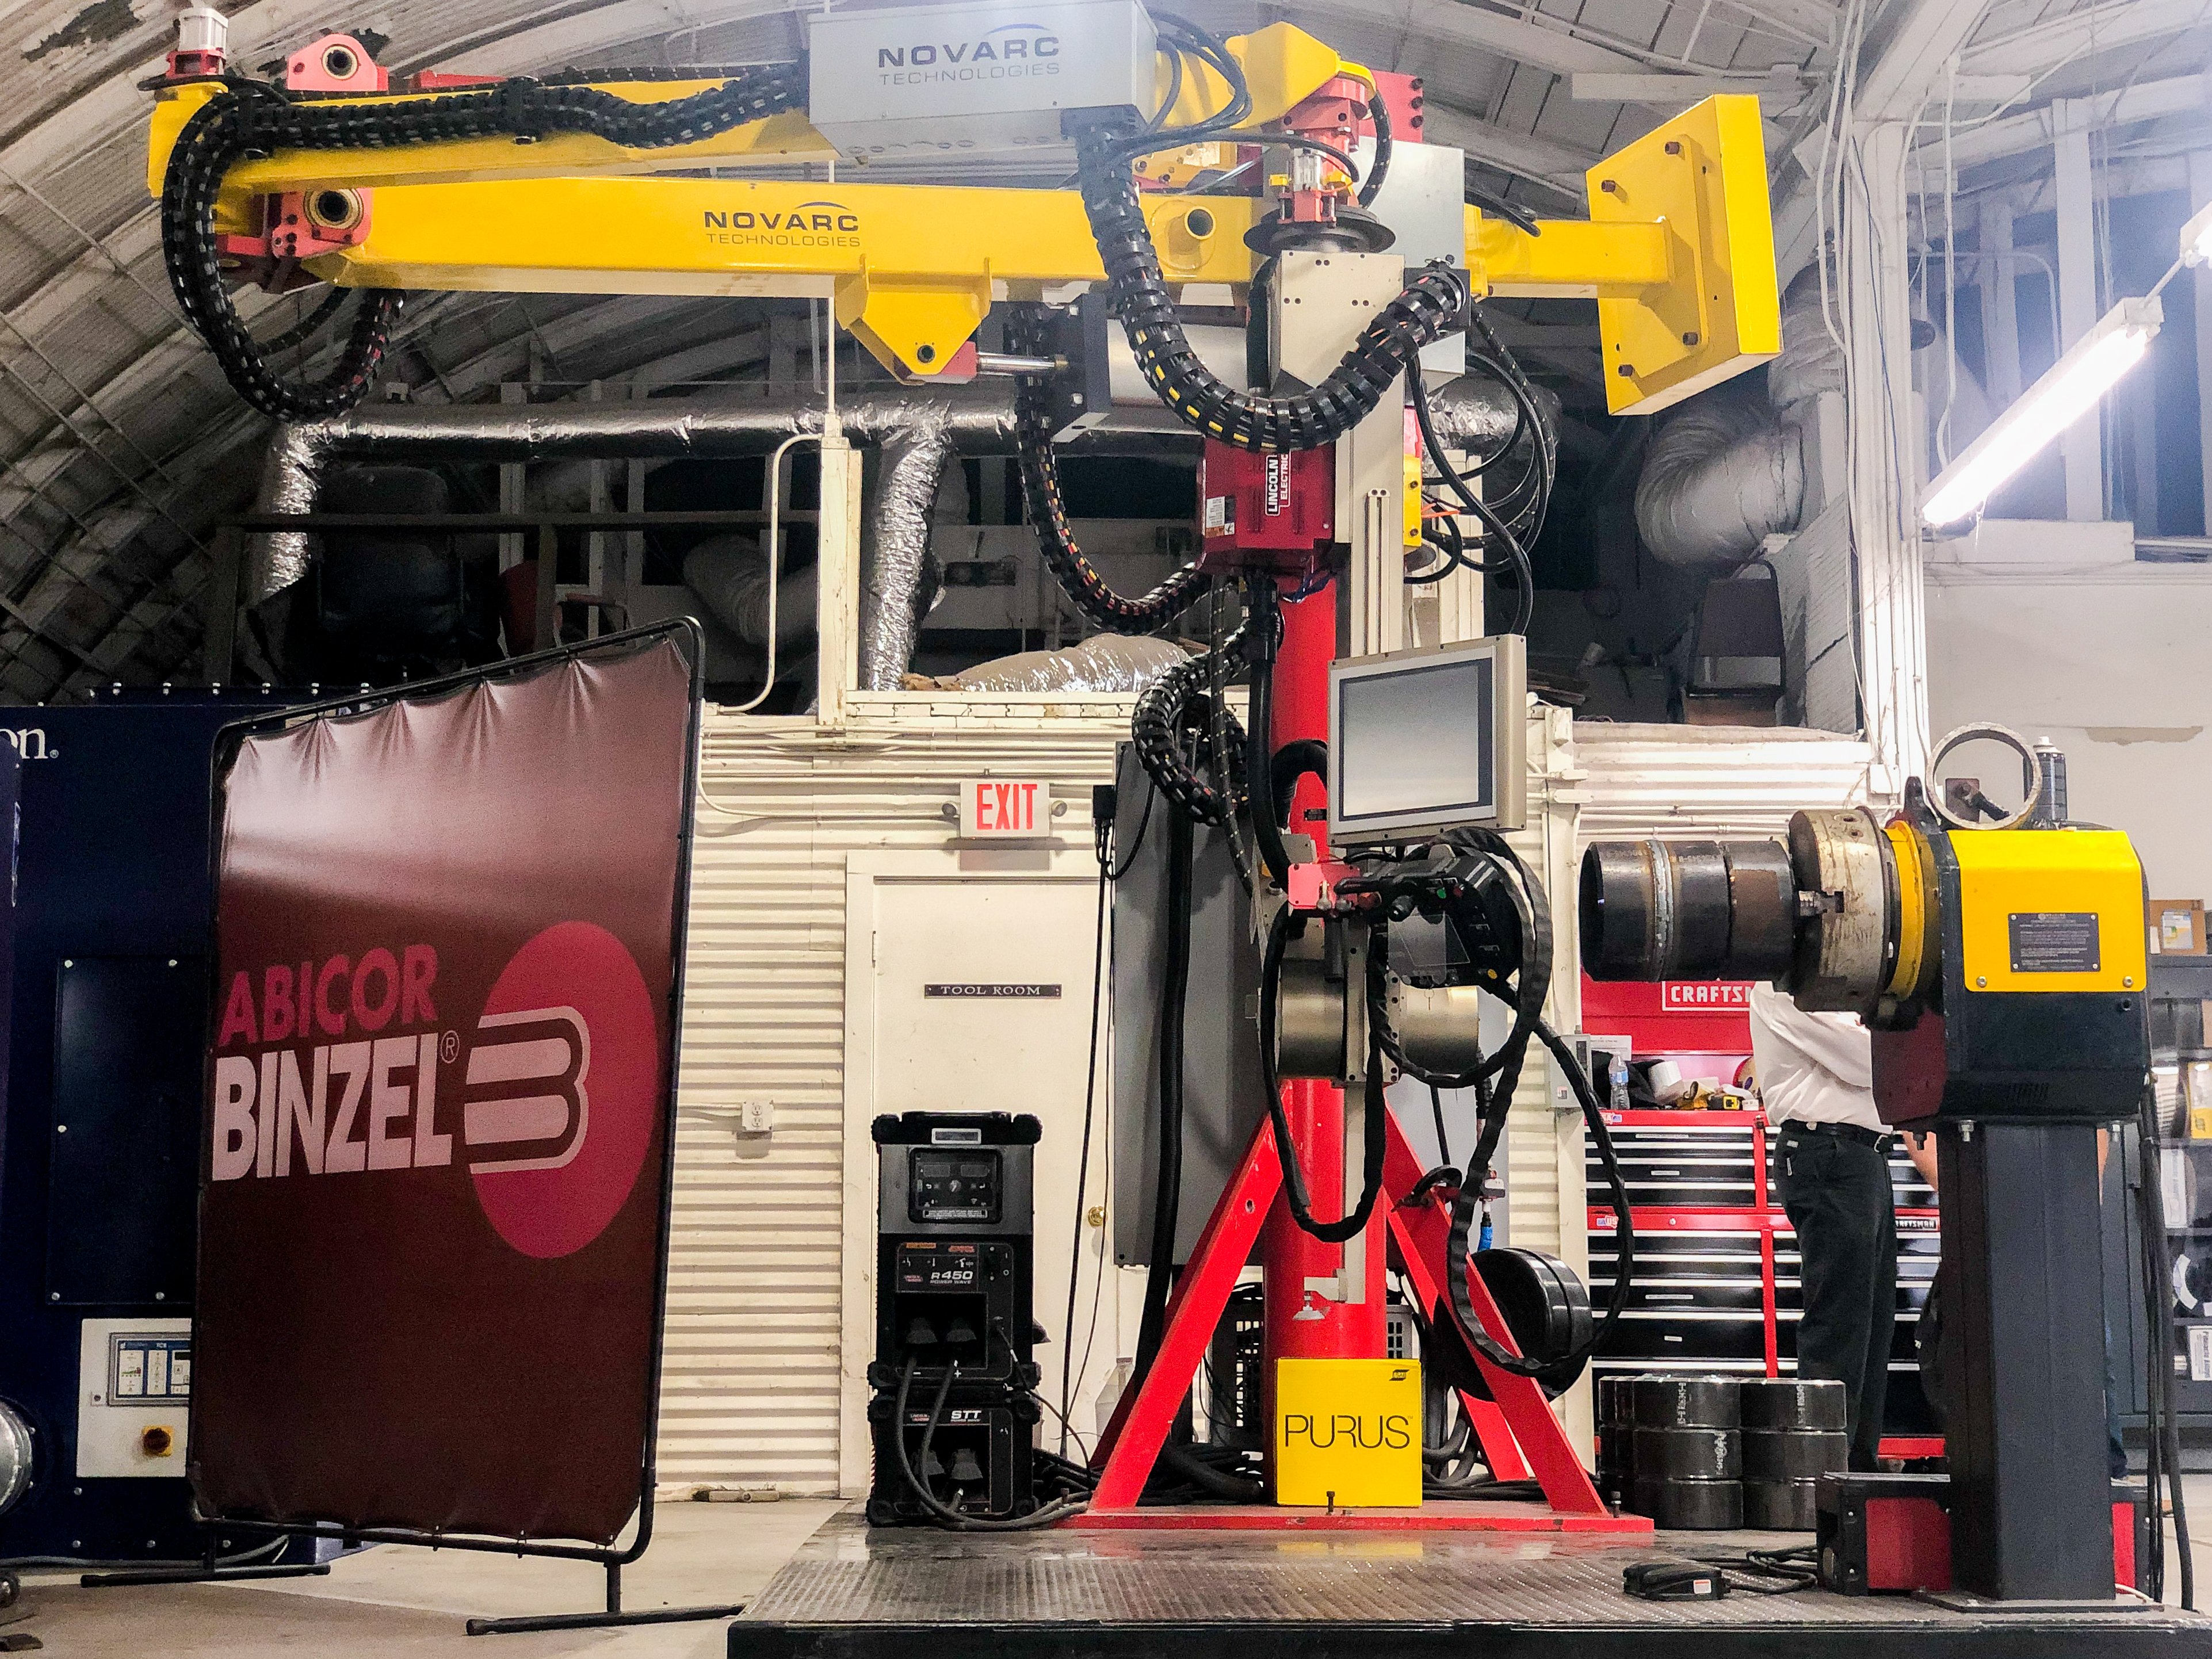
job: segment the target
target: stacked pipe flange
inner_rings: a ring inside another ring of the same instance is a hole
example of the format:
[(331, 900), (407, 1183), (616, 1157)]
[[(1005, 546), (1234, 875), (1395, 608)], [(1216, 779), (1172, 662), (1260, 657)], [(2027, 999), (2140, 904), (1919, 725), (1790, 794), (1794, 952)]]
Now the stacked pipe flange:
[(1845, 1389), (1841, 1382), (1778, 1378), (1746, 1381), (1741, 1386), (1741, 1453), (1745, 1525), (1763, 1530), (1814, 1531), (1817, 1525), (1816, 1489), (1821, 1474), (1844, 1472), (1848, 1461)]

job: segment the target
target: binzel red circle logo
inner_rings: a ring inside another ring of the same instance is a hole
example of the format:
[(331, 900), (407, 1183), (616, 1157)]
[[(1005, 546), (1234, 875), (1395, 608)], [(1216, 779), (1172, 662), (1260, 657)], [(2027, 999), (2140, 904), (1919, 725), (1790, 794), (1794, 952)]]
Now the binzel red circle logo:
[(599, 1237), (627, 1201), (649, 1151), (658, 1096), (659, 1045), (653, 1007), (641, 971), (627, 948), (605, 927), (570, 921), (546, 928), (520, 949), (495, 981), (467, 1048), (460, 1131), (470, 1173), (485, 1216), (506, 1241), (526, 1255), (544, 1259), (569, 1255)]

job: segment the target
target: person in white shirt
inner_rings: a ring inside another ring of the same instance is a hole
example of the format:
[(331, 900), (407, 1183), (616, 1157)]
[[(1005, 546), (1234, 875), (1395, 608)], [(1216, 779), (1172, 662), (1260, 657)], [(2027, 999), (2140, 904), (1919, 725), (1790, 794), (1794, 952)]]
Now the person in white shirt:
[(1870, 1036), (1856, 1015), (1803, 1012), (1789, 996), (1762, 982), (1748, 994), (1754, 1079), (1774, 1133), (1773, 1177), (1799, 1245), (1803, 1303), (1796, 1346), (1799, 1376), (1840, 1381), (1846, 1386), (1851, 1469), (1874, 1471), (1883, 1417), (1896, 1304), (1897, 1255), (1894, 1200), (1887, 1154), (1895, 1138), (1877, 1113), (1872, 1091)]

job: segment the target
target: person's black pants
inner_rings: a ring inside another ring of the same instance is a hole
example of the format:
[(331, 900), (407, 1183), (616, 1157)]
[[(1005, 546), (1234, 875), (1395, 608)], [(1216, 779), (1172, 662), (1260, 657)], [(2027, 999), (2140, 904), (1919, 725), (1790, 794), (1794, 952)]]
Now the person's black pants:
[(1874, 1471), (1883, 1419), (1896, 1301), (1897, 1251), (1893, 1194), (1888, 1161), (1873, 1147), (1784, 1125), (1777, 1132), (1776, 1180), (1784, 1206), (1799, 1243), (1803, 1309), (1796, 1344), (1798, 1376), (1841, 1381), (1847, 1389), (1850, 1469)]

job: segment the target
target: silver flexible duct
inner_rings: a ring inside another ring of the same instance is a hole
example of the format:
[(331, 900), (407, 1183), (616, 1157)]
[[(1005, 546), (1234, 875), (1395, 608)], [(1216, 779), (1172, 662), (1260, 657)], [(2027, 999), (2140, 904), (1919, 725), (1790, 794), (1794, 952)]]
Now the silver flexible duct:
[[(280, 427), (266, 464), (255, 512), (312, 512), (324, 471), (350, 459), (531, 462), (569, 456), (608, 459), (713, 459), (763, 455), (794, 432), (819, 433), (823, 410), (812, 404), (651, 400), (542, 405), (367, 405), (329, 420)], [(857, 444), (886, 446), (924, 441), (939, 447), (941, 454), (1006, 454), (1015, 447), (1011, 388), (996, 385), (908, 393), (888, 391), (840, 400), (839, 413), (847, 438)], [(242, 599), (249, 606), (301, 579), (307, 567), (303, 533), (288, 532), (254, 538), (247, 550)], [(910, 505), (896, 496), (880, 501), (902, 523), (912, 525)]]
[[(538, 462), (567, 457), (617, 459), (708, 459), (764, 455), (794, 432), (819, 433), (823, 412), (813, 403), (729, 398), (527, 404), (369, 404), (328, 420), (279, 427), (271, 445), (254, 512), (291, 514), (313, 512), (325, 470), (348, 460)], [(914, 648), (915, 599), (928, 563), (929, 514), (945, 462), (956, 456), (1010, 456), (1017, 448), (1012, 383), (995, 380), (963, 386), (911, 391), (881, 387), (840, 398), (838, 412), (847, 439), (884, 452), (864, 536), (860, 683), (869, 689), (896, 689)], [(1069, 447), (1076, 454), (1188, 454), (1198, 446), (1195, 434), (1159, 406), (1121, 410)], [(1514, 408), (1502, 391), (1477, 381), (1460, 380), (1432, 402), (1445, 439), (1487, 452), (1511, 431)], [(248, 538), (240, 602), (249, 608), (303, 578), (308, 562), (304, 532), (282, 532)]]
[(896, 690), (913, 656), (920, 618), (916, 611), (930, 553), (931, 520), (943, 473), (952, 452), (949, 414), (940, 409), (933, 415), (926, 408), (908, 427), (880, 441), (874, 497), (870, 512), (873, 557), (865, 562), (859, 621), (859, 689), (868, 690)]
[(1803, 496), (1803, 465), (1799, 428), (1779, 421), (1763, 397), (1724, 387), (1691, 400), (1653, 438), (1643, 464), (1635, 496), (1636, 522), (1645, 545), (1665, 563), (1723, 574), (1758, 550), (1765, 536), (1796, 527)]
[(1656, 432), (1647, 451), (1636, 489), (1635, 511), (1639, 534), (1654, 556), (1669, 565), (1722, 574), (1756, 552), (1765, 536), (1799, 528), (1805, 497), (1805, 433), (1817, 397), (1843, 389), (1844, 362), (1821, 314), (1817, 271), (1808, 271), (1793, 283), (1782, 308), (1783, 352), (1768, 367), (1764, 398), (1739, 380), (1690, 399)]
[[(313, 511), (328, 454), (334, 441), (327, 422), (277, 426), (264, 460), (253, 510), (260, 514), (304, 514)], [(240, 603), (248, 607), (306, 577), (309, 563), (307, 532), (287, 531), (248, 536), (243, 549)]]

